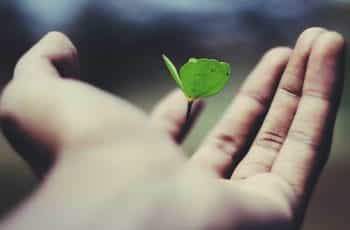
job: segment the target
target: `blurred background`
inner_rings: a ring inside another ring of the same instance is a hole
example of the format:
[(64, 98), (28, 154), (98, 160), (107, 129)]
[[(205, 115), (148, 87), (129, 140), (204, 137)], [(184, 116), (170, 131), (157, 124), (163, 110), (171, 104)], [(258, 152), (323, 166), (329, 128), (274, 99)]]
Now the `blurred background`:
[[(223, 59), (231, 64), (233, 70), (232, 79), (222, 94), (208, 100), (208, 106), (191, 135), (184, 145), (190, 155), (222, 113), (233, 97), (237, 88), (264, 52), (271, 47), (284, 45), (293, 46), (298, 35), (306, 28), (312, 26), (322, 26), (341, 32), (348, 41), (350, 37), (350, 0), (249, 0), (179, 0), (173, 1), (163, 0), (0, 0), (0, 84), (7, 82), (11, 77), (15, 63), (22, 53), (47, 32), (57, 30), (66, 33), (76, 45), (80, 54), (82, 80), (114, 93), (149, 111), (154, 103), (175, 86), (161, 59), (161, 54), (165, 53), (174, 60), (177, 66), (183, 63), (190, 57), (207, 57)], [(345, 90), (336, 129), (331, 157), (314, 195), (303, 229), (308, 230), (348, 229), (350, 225), (350, 201), (348, 197), (350, 193), (350, 157), (347, 152), (350, 147), (348, 139), (350, 124), (347, 119), (350, 115), (350, 82), (346, 81)], [(36, 187), (37, 182), (27, 166), (16, 154), (1, 135), (0, 142), (0, 216), (12, 208)]]

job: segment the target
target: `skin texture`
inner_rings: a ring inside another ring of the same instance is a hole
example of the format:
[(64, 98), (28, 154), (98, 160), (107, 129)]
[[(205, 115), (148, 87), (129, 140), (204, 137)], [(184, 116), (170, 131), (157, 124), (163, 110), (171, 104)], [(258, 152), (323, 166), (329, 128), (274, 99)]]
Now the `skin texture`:
[[(50, 32), (20, 59), (16, 67), (13, 79), (3, 90), (0, 102), (0, 114), (4, 133), (15, 148), (28, 162), (42, 181), (38, 189), (23, 203), (3, 220), (0, 226), (3, 230), (40, 229), (294, 229), (300, 228), (310, 196), (329, 154), (333, 128), (343, 82), (343, 57), (345, 42), (340, 34), (320, 28), (310, 28), (302, 33), (293, 49), (283, 47), (275, 48), (267, 52), (248, 77), (230, 106), (191, 159), (187, 160), (179, 145), (186, 135), (180, 131), (185, 119), (186, 101), (180, 91), (174, 91), (157, 105), (150, 116), (121, 99), (77, 80), (79, 76), (77, 51), (66, 36), (57, 32)], [(203, 105), (202, 101), (194, 105), (193, 116), (198, 115)]]

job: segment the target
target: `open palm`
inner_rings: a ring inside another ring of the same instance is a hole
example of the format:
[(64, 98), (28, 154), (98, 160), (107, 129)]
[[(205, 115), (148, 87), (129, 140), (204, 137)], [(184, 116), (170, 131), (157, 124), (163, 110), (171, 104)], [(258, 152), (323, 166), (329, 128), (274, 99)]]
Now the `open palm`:
[[(65, 36), (59, 33), (50, 33), (24, 55), (17, 65), (14, 78), (4, 90), (1, 100), (1, 115), (4, 132), (15, 148), (31, 165), (38, 176), (46, 178), (39, 188), (28, 200), (3, 222), (3, 229), (266, 229), (294, 229), (300, 227), (310, 195), (329, 153), (334, 123), (342, 85), (342, 59), (344, 40), (339, 34), (320, 28), (311, 28), (302, 33), (293, 50), (283, 47), (273, 49), (267, 52), (249, 76), (225, 114), (194, 155), (188, 161), (176, 143), (181, 143), (187, 133), (181, 132), (184, 124), (186, 101), (180, 91), (173, 92), (156, 106), (150, 118), (133, 106), (114, 96), (71, 78), (79, 75), (75, 48)], [(194, 104), (192, 123), (204, 104), (200, 101)]]

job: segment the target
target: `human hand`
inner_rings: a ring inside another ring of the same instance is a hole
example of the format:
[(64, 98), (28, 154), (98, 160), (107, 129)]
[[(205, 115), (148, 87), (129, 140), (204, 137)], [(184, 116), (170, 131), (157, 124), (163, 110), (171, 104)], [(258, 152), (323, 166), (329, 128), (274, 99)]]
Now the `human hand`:
[[(209, 229), (293, 229), (299, 227), (310, 195), (329, 153), (333, 126), (341, 92), (343, 70), (341, 65), (344, 41), (339, 34), (319, 28), (305, 30), (299, 38), (293, 51), (288, 48), (276, 48), (268, 52), (249, 76), (226, 113), (193, 156), (188, 161), (177, 144), (185, 138), (180, 131), (185, 119), (186, 102), (180, 92), (175, 92), (159, 103), (150, 117), (125, 101), (70, 77), (79, 77), (76, 50), (69, 40), (61, 33), (50, 33), (24, 55), (17, 64), (13, 79), (2, 92), (0, 111), (4, 132), (14, 147), (31, 165), (36, 173), (44, 179), (35, 193), (1, 223), (3, 229)], [(194, 107), (194, 113), (198, 114), (202, 105), (200, 101)]]

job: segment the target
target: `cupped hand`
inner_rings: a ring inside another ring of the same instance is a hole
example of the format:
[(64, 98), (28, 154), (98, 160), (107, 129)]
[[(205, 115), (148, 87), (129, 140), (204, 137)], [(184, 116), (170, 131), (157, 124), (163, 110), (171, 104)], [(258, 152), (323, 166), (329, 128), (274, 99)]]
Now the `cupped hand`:
[[(14, 77), (4, 90), (1, 97), (0, 110), (3, 131), (13, 146), (30, 165), (42, 181), (37, 190), (2, 221), (1, 229), (237, 229), (295, 229), (300, 227), (309, 198), (329, 154), (333, 129), (343, 81), (344, 38), (337, 33), (321, 28), (309, 28), (301, 34), (293, 50), (285, 47), (274, 48), (266, 53), (248, 77), (225, 114), (191, 158), (187, 160), (179, 145), (186, 135), (181, 129), (185, 120), (186, 100), (180, 91), (174, 91), (157, 105), (150, 116), (117, 97), (80, 81), (77, 50), (65, 35), (55, 32), (49, 33), (22, 57), (16, 66)], [(194, 106), (192, 117), (196, 118), (204, 104), (199, 100)]]

